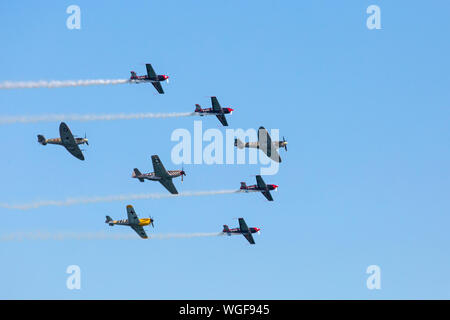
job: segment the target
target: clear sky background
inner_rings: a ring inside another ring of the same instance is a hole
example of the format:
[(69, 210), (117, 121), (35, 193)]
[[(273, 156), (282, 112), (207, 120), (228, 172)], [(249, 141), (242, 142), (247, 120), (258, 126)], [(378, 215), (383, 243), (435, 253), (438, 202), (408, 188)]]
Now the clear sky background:
[[(132, 233), (129, 229), (104, 224), (106, 214), (118, 219), (126, 218), (125, 206), (132, 203), (140, 217), (154, 216), (156, 226), (147, 233), (221, 232), (223, 224), (237, 226), (236, 217), (244, 217), (249, 225), (262, 228), (253, 247), (240, 237), (151, 240), (27, 240), (0, 243), (0, 299), (350, 299), (450, 299), (450, 232), (450, 162), (449, 18), (449, 1), (139, 1), (78, 1), (0, 2), (0, 81), (95, 79), (128, 78), (130, 69), (144, 75), (145, 63), (152, 62), (158, 74), (169, 74), (171, 82), (163, 85), (166, 95), (157, 95), (150, 84), (46, 89), (1, 90), (0, 98), (1, 115), (37, 115), (47, 113), (191, 112), (196, 102), (209, 108), (209, 96), (216, 95), (222, 105), (236, 109), (228, 119), (231, 128), (276, 128), (289, 140), (289, 151), (279, 150), (283, 160), (278, 175), (265, 177), (266, 182), (280, 185), (272, 203), (257, 193), (89, 204), (66, 207), (44, 207), (27, 211), (0, 209), (0, 235), (18, 232), (89, 232)], [(62, 200), (69, 197), (165, 192), (159, 184), (131, 179), (132, 168), (137, 167), (144, 172), (152, 171), (150, 155), (159, 154), (167, 169), (181, 169), (170, 161), (172, 131), (181, 127), (193, 132), (193, 118), (68, 123), (73, 133), (82, 136), (86, 132), (90, 142), (83, 163), (58, 146), (40, 146), (35, 136), (58, 137), (58, 123), (1, 125), (0, 202), (24, 203), (36, 200)], [(185, 165), (185, 183), (174, 181), (179, 191), (238, 189), (240, 180), (253, 184), (261, 166), (248, 165)], [(81, 290), (66, 289), (66, 267), (77, 264), (81, 269)], [(81, 7), (81, 30), (66, 29), (67, 7), (73, 3)], [(373, 3), (381, 7), (381, 30), (368, 30), (366, 8)], [(378, 265), (381, 269), (381, 290), (367, 290), (367, 266)], [(215, 118), (204, 118), (202, 127), (223, 129)]]

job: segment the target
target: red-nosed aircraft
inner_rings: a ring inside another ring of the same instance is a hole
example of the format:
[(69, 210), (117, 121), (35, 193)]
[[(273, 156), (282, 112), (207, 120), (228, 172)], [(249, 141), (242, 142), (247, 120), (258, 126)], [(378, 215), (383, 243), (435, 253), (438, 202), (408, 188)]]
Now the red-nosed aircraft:
[(240, 227), (238, 228), (231, 229), (226, 225), (223, 226), (223, 233), (229, 236), (236, 235), (242, 235), (248, 240), (250, 244), (255, 244), (255, 242), (253, 238), (252, 233), (259, 233), (260, 229), (260, 228), (253, 227), (249, 228), (243, 218), (238, 219)]
[(226, 119), (225, 114), (229, 114), (231, 115), (234, 110), (230, 108), (222, 108), (219, 103), (216, 97), (212, 96), (214, 97), (211, 97), (212, 108), (206, 108), (202, 109), (200, 105), (196, 103), (196, 106), (195, 113), (201, 116), (210, 115), (215, 115), (222, 124), (224, 126), (228, 126), (227, 120)]
[(151, 82), (152, 84), (155, 88), (160, 94), (164, 94), (164, 92), (160, 82), (165, 81), (169, 82), (168, 81), (169, 77), (166, 75), (157, 75), (151, 65), (152, 64), (146, 64), (147, 74), (148, 75), (141, 76), (137, 76), (135, 72), (131, 71), (130, 83), (131, 82), (136, 83), (147, 82)]
[(247, 186), (245, 182), (241, 182), (241, 185), (240, 190), (244, 192), (261, 192), (269, 201), (273, 201), (272, 195), (270, 193), (271, 189), (277, 191), (278, 185), (270, 184), (266, 185), (261, 176), (260, 175), (256, 175), (256, 177), (257, 185), (255, 185)]

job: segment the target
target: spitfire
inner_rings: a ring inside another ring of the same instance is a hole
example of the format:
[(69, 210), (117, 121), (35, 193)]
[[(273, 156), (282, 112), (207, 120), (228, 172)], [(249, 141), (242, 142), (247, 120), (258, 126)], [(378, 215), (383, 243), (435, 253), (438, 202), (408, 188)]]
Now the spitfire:
[(137, 74), (133, 71), (131, 71), (130, 83), (131, 82), (133, 83), (150, 82), (160, 94), (164, 94), (164, 91), (160, 83), (164, 81), (168, 82), (169, 76), (165, 75), (157, 75), (154, 70), (151, 64), (146, 64), (147, 74), (148, 75), (141, 76), (137, 76)]
[(213, 96), (211, 99), (212, 108), (208, 108), (202, 109), (200, 105), (196, 103), (196, 106), (195, 113), (201, 116), (210, 115), (215, 115), (222, 124), (224, 126), (228, 126), (228, 123), (226, 119), (225, 114), (229, 114), (231, 115), (234, 110), (235, 109), (227, 108), (222, 108), (219, 103), (217, 98)]
[(86, 136), (83, 138), (74, 137), (69, 128), (64, 122), (61, 122), (59, 129), (60, 134), (60, 138), (47, 139), (42, 135), (38, 135), (38, 142), (43, 145), (52, 144), (61, 145), (65, 147), (72, 155), (81, 160), (85, 160), (84, 156), (81, 150), (78, 146), (80, 144), (84, 144), (89, 145)]
[(181, 176), (183, 181), (183, 176), (186, 176), (184, 170), (171, 170), (167, 171), (164, 167), (158, 155), (153, 155), (151, 156), (154, 172), (142, 174), (136, 167), (132, 174), (132, 178), (137, 178), (140, 182), (144, 182), (145, 179), (154, 181), (158, 181), (172, 194), (179, 194), (173, 183), (171, 179)]
[(143, 226), (153, 225), (151, 226), (154, 227), (154, 219), (150, 218), (139, 219), (132, 205), (127, 205), (126, 210), (127, 208), (127, 213), (128, 219), (118, 220), (113, 220), (110, 216), (106, 216), (106, 221), (104, 222), (111, 226), (118, 225), (122, 225), (131, 227), (141, 238), (146, 239), (148, 238)]
[(255, 244), (254, 238), (253, 238), (252, 234), (254, 233), (258, 233), (260, 232), (260, 228), (253, 227), (251, 228), (248, 227), (244, 219), (245, 218), (238, 218), (239, 223), (240, 227), (239, 228), (229, 229), (228, 225), (223, 225), (223, 233), (229, 236), (236, 235), (242, 235), (247, 239), (250, 244)]
[(269, 134), (265, 128), (261, 126), (258, 131), (258, 142), (249, 142), (243, 143), (240, 139), (235, 139), (234, 145), (239, 149), (248, 148), (255, 148), (260, 149), (271, 159), (276, 162), (281, 163), (281, 158), (278, 153), (277, 149), (284, 147), (287, 152), (287, 142), (283, 136), (283, 141), (274, 141), (273, 143)]
[(261, 192), (269, 201), (273, 201), (272, 195), (270, 193), (271, 190), (277, 190), (278, 186), (273, 184), (266, 185), (264, 181), (260, 175), (256, 175), (256, 177), (257, 185), (255, 185), (247, 186), (245, 182), (241, 182), (241, 185), (240, 190), (244, 192)]

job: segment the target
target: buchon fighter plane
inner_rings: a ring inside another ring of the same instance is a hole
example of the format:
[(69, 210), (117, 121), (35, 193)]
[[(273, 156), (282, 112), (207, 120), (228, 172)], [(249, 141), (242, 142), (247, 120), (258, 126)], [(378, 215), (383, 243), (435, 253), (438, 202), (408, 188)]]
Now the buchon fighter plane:
[(113, 220), (110, 216), (106, 216), (106, 220), (105, 223), (107, 223), (111, 226), (118, 225), (130, 226), (141, 238), (147, 239), (148, 237), (142, 226), (147, 226), (151, 224), (154, 228), (154, 219), (148, 218), (139, 219), (136, 214), (132, 205), (127, 205), (126, 210), (127, 208), (127, 213), (128, 219), (118, 220)]
[(222, 124), (224, 126), (228, 126), (227, 120), (226, 119), (225, 114), (229, 114), (231, 115), (234, 110), (230, 108), (222, 108), (219, 103), (217, 98), (214, 95), (211, 99), (212, 108), (206, 108), (202, 109), (200, 105), (196, 104), (195, 114), (202, 116), (209, 115), (215, 115)]
[(284, 147), (287, 152), (287, 142), (283, 136), (283, 141), (276, 141), (272, 142), (271, 138), (268, 132), (265, 128), (261, 126), (258, 131), (258, 142), (249, 142), (243, 143), (240, 139), (235, 139), (234, 145), (240, 149), (247, 148), (255, 148), (260, 149), (270, 158), (276, 162), (281, 162), (281, 158), (278, 153), (276, 149)]
[(260, 175), (256, 175), (256, 177), (257, 185), (255, 185), (247, 186), (245, 182), (241, 182), (241, 185), (240, 190), (244, 192), (261, 192), (269, 201), (273, 201), (272, 195), (270, 193), (271, 189), (276, 191), (278, 187), (278, 185), (271, 184), (267, 185), (265, 183)]
[(38, 142), (43, 145), (52, 144), (61, 145), (65, 147), (72, 155), (81, 160), (85, 160), (81, 150), (78, 146), (80, 144), (84, 144), (89, 145), (87, 137), (82, 138), (74, 137), (66, 123), (62, 122), (59, 127), (60, 138), (47, 139), (42, 135), (38, 135)]
[(238, 228), (231, 229), (226, 225), (223, 226), (223, 233), (229, 236), (236, 235), (242, 235), (248, 240), (250, 244), (255, 244), (254, 237), (253, 239), (252, 233), (258, 233), (260, 232), (260, 228), (253, 227), (249, 228), (243, 218), (238, 218), (239, 223), (240, 227)]
[(164, 94), (164, 91), (161, 85), (162, 80), (163, 81), (167, 81), (168, 82), (169, 77), (166, 75), (157, 75), (153, 69), (151, 64), (146, 64), (147, 74), (148, 75), (141, 76), (137, 76), (135, 72), (131, 71), (130, 83), (131, 82), (136, 83), (147, 82), (151, 82), (152, 84), (155, 88), (160, 94)]
[(137, 178), (140, 182), (144, 182), (144, 179), (155, 181), (159, 181), (171, 194), (178, 194), (178, 193), (171, 179), (181, 176), (183, 182), (183, 176), (187, 175), (185, 174), (184, 170), (171, 170), (167, 171), (164, 167), (158, 155), (153, 155), (151, 156), (154, 172), (142, 174), (137, 168), (134, 168), (134, 172), (132, 174), (132, 178)]

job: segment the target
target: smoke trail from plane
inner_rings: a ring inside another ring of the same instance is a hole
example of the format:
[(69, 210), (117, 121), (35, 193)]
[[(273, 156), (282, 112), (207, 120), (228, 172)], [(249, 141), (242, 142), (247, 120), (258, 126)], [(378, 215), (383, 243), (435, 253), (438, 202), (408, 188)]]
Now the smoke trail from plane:
[(241, 190), (217, 190), (215, 191), (189, 191), (180, 193), (175, 195), (166, 193), (162, 194), (153, 193), (137, 194), (120, 195), (100, 196), (90, 197), (68, 198), (64, 200), (44, 200), (27, 203), (18, 204), (0, 203), (0, 208), (9, 209), (24, 210), (35, 209), (40, 207), (53, 206), (70, 206), (82, 204), (99, 203), (122, 201), (150, 199), (158, 199), (178, 197), (200, 196), (204, 196), (226, 194), (241, 193)]
[(194, 111), (184, 113), (138, 113), (124, 114), (125, 113), (118, 114), (87, 114), (83, 115), (79, 114), (58, 114), (36, 115), (8, 116), (0, 116), (0, 125), (8, 124), (21, 123), (53, 122), (70, 121), (101, 121), (124, 120), (139, 119), (162, 118), (187, 117), (195, 115)]
[(8, 90), (9, 89), (39, 88), (50, 88), (73, 87), (83, 86), (102, 85), (113, 85), (129, 83), (129, 79), (93, 79), (91, 80), (68, 80), (60, 81), (56, 80), (48, 81), (40, 80), (42, 81), (28, 81), (24, 82), (22, 81), (18, 82), (14, 82), (8, 81), (0, 83), (0, 89)]
[[(0, 236), (0, 242), (10, 242), (30, 240), (32, 241), (37, 240), (115, 240), (143, 240), (131, 230), (130, 233), (118, 233), (101, 231), (97, 232), (58, 232), (54, 233), (44, 232), (18, 232), (6, 234)], [(215, 232), (213, 233), (179, 233), (157, 234), (149, 234), (149, 239), (157, 239), (161, 240), (170, 239), (181, 239), (201, 237), (215, 237), (225, 235), (221, 232)]]

